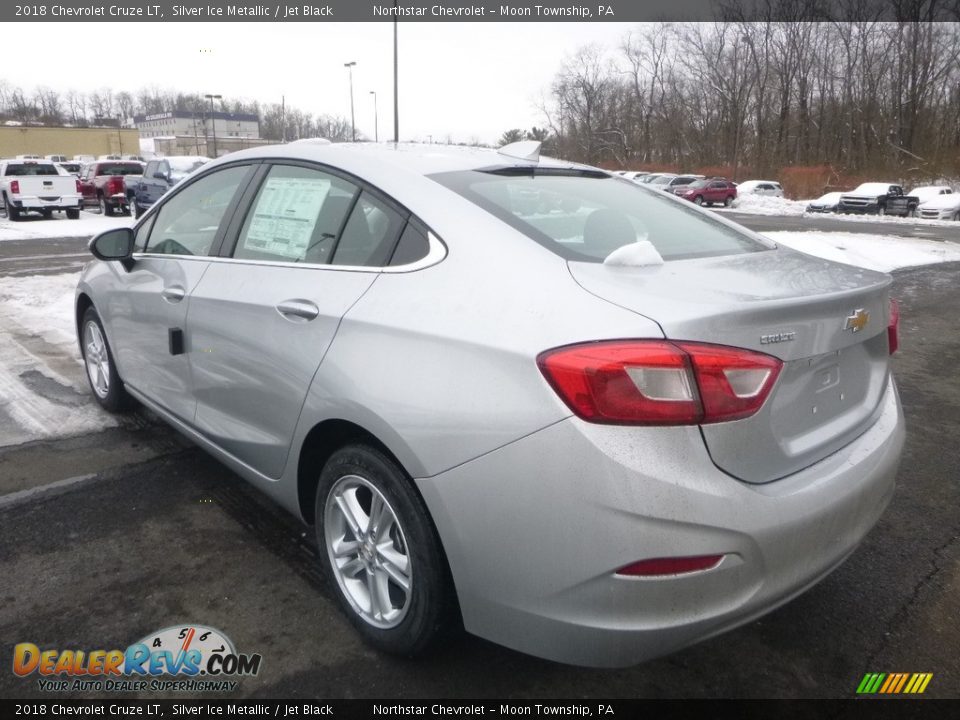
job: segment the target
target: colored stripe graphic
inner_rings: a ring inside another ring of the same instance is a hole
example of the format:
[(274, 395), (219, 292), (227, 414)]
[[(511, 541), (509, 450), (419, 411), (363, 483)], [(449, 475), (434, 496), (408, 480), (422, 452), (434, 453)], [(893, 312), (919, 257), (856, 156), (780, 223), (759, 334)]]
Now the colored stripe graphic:
[(933, 673), (865, 673), (855, 692), (859, 694), (921, 694), (925, 691), (933, 676)]

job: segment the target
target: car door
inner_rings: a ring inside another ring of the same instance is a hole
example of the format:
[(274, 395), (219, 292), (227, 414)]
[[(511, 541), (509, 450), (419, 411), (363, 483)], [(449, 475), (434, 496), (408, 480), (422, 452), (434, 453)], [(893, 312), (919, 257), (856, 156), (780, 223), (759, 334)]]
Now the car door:
[(81, 179), (81, 184), (82, 204), (87, 205), (96, 204), (97, 196), (94, 181), (97, 165), (92, 164), (85, 167)]
[(149, 207), (152, 201), (151, 198), (150, 188), (154, 180), (154, 176), (157, 170), (159, 164), (157, 160), (152, 160), (147, 163), (142, 177), (136, 191), (136, 198), (141, 207), (145, 208)]
[(243, 218), (238, 215), (229, 234), (237, 239), (229, 258), (213, 260), (191, 297), (188, 322), (192, 369), (198, 403), (195, 427), (222, 448), (269, 478), (281, 476), (305, 395), (344, 314), (372, 285), (381, 266), (386, 266), (406, 219), (404, 212), (386, 198), (350, 179), (314, 166), (276, 163), (267, 170)]
[(172, 196), (153, 214), (137, 227), (134, 266), (128, 271), (117, 265), (117, 281), (107, 300), (111, 329), (111, 341), (118, 370), (125, 383), (183, 420), (191, 422), (196, 408), (188, 360), (189, 346), (185, 343), (187, 310), (191, 292), (208, 267), (211, 253), (216, 250), (242, 190), (252, 174), (252, 166), (242, 164), (216, 170), (197, 179)]
[(723, 202), (724, 198), (726, 185), (722, 182), (718, 181), (714, 181), (709, 183), (705, 191), (708, 202), (713, 203)]

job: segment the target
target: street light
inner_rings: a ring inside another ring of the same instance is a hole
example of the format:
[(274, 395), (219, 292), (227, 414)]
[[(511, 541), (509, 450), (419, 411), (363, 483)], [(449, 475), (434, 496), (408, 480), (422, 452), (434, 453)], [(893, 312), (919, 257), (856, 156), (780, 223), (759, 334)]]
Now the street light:
[(218, 94), (206, 94), (204, 97), (210, 100), (212, 130), (213, 138), (213, 157), (217, 158), (217, 145), (215, 129), (215, 122), (213, 101), (216, 100), (222, 99), (222, 96)]
[(352, 69), (356, 64), (355, 60), (344, 64), (344, 67), (348, 68), (350, 83), (350, 95), (351, 117), (351, 121), (352, 141), (356, 142), (355, 122), (354, 115), (354, 101), (352, 81)]
[(370, 94), (373, 95), (374, 105), (375, 127), (375, 142), (379, 142), (378, 137), (378, 124), (377, 101), (377, 95), (376, 91), (370, 91)]

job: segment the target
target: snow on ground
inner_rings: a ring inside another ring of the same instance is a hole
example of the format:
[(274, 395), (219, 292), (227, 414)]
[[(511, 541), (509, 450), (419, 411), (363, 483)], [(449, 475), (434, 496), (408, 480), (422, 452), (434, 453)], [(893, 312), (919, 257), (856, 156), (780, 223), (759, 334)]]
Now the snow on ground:
[(116, 425), (117, 421), (99, 407), (92, 396), (80, 358), (73, 322), (73, 299), (79, 273), (61, 275), (0, 278), (0, 447), (46, 438), (83, 434)]
[(781, 245), (823, 258), (870, 269), (888, 272), (898, 268), (952, 261), (960, 261), (960, 244), (915, 238), (857, 233), (807, 231), (799, 232), (778, 231), (761, 233)]
[(729, 209), (737, 212), (761, 215), (784, 216), (799, 216), (804, 214), (809, 200), (796, 200), (751, 194), (742, 194), (735, 199)]
[(62, 213), (57, 213), (48, 221), (37, 215), (27, 215), (24, 219), (14, 222), (5, 217), (0, 218), (0, 242), (11, 240), (36, 239), (71, 237), (90, 237), (107, 229), (126, 226), (131, 228), (135, 220), (129, 216), (103, 216), (97, 213), (83, 211), (78, 220), (70, 220)]

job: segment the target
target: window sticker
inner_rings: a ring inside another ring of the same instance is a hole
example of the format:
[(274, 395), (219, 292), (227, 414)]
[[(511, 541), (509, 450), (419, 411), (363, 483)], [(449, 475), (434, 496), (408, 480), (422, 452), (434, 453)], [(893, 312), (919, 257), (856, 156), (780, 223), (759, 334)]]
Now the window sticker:
[(260, 194), (244, 244), (246, 248), (294, 260), (303, 259), (310, 243), (321, 207), (331, 187), (331, 180), (323, 178), (299, 178), (269, 177)]

